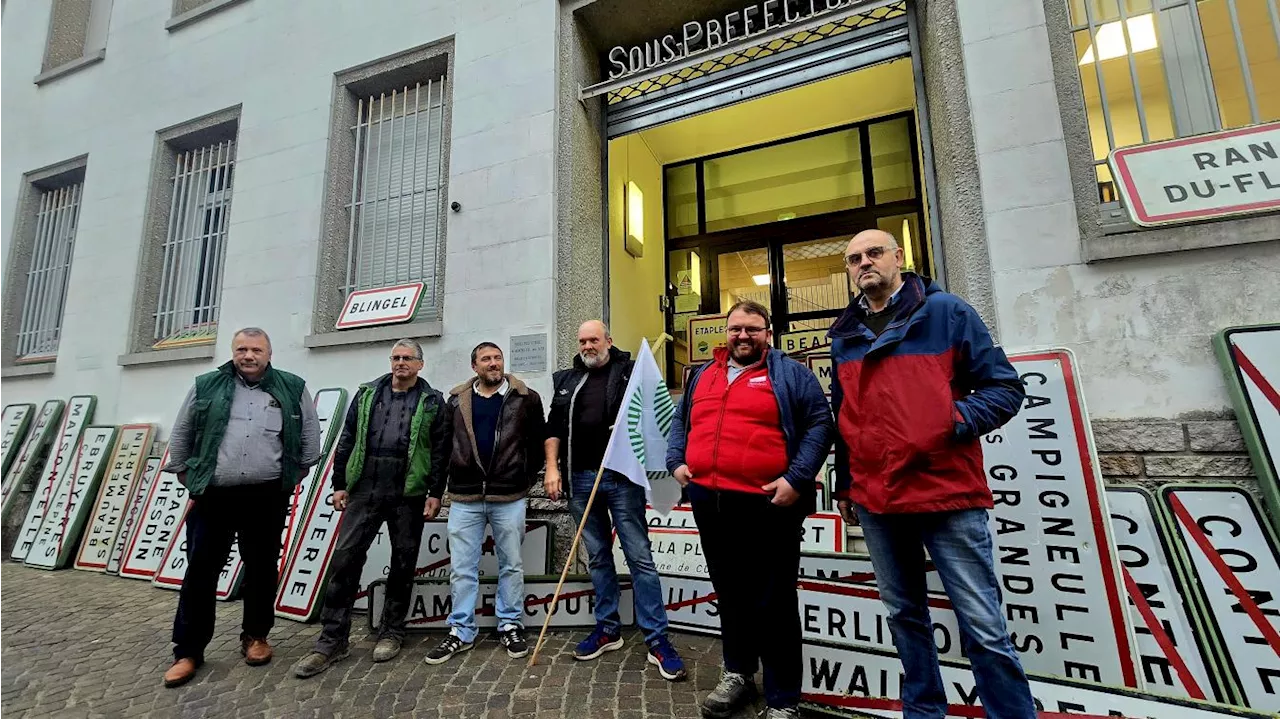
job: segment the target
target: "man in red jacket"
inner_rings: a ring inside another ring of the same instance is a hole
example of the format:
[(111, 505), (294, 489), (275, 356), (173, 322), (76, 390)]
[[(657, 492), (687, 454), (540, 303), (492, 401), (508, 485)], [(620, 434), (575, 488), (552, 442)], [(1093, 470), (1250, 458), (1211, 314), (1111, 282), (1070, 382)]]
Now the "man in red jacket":
[(741, 301), (727, 315), (728, 347), (717, 349), (713, 360), (694, 371), (674, 417), (665, 464), (688, 493), (712, 582), (718, 596), (724, 664), (722, 680), (701, 704), (704, 717), (731, 717), (755, 696), (754, 673), (763, 664), (767, 719), (796, 718), (802, 680), (802, 637), (797, 592), (802, 522), (815, 509), (815, 478), (829, 451), (833, 430), (830, 408), (815, 374), (777, 349), (770, 349), (769, 311), (757, 302)]
[(905, 719), (936, 719), (948, 711), (927, 602), (924, 552), (927, 548), (955, 610), (981, 702), (988, 719), (1034, 719), (1035, 711), (1027, 679), (1011, 642), (1000, 604), (987, 512), (994, 505), (984, 472), (980, 438), (1011, 420), (1023, 401), (1025, 390), (1003, 351), (994, 345), (982, 320), (968, 304), (915, 274), (901, 272), (904, 256), (892, 234), (872, 229), (856, 235), (845, 250), (849, 279), (861, 292), (831, 328), (834, 375), (832, 402), (836, 415), (836, 496), (841, 514), (862, 526), (896, 648), (904, 668), (901, 697)]

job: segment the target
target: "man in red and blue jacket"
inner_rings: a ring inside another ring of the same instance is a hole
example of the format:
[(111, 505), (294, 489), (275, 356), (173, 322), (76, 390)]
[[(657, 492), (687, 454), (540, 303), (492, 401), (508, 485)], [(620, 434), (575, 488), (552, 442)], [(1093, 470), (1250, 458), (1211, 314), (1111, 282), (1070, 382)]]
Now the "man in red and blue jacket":
[(666, 461), (667, 467), (688, 493), (720, 613), (724, 673), (720, 682), (701, 705), (704, 717), (730, 717), (755, 697), (754, 673), (762, 663), (768, 719), (796, 718), (802, 679), (802, 639), (797, 592), (802, 522), (815, 509), (815, 479), (831, 447), (833, 428), (830, 408), (814, 372), (770, 346), (769, 311), (757, 302), (741, 301), (732, 308), (726, 319), (728, 346), (716, 350), (713, 360), (694, 371), (674, 416)]
[(948, 711), (926, 596), (925, 548), (934, 563), (960, 622), (964, 652), (971, 661), (978, 693), (988, 719), (1035, 719), (1035, 710), (1025, 674), (1011, 642), (1001, 609), (987, 513), (994, 505), (984, 470), (980, 438), (1014, 418), (1026, 394), (1018, 376), (972, 306), (913, 273), (901, 271), (904, 255), (892, 234), (870, 229), (855, 236), (845, 250), (849, 279), (861, 292), (831, 328), (833, 371), (832, 405), (836, 416), (836, 501), (847, 521), (861, 524), (904, 673), (901, 695), (905, 719), (942, 718)]

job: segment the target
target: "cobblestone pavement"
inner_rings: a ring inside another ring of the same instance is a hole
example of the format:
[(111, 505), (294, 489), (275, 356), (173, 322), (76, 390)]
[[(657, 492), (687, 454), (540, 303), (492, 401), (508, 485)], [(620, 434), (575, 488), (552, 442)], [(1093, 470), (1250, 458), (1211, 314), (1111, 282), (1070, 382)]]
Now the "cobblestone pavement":
[(291, 676), (291, 663), (309, 651), (319, 627), (278, 619), (271, 638), (277, 657), (268, 667), (245, 666), (238, 652), (239, 605), (232, 603), (219, 605), (217, 633), (196, 680), (178, 689), (164, 689), (160, 678), (171, 661), (169, 636), (177, 594), (140, 581), (71, 570), (48, 572), (5, 563), (0, 573), (0, 711), (6, 717), (353, 717), (578, 718), (698, 717), (697, 703), (719, 679), (719, 643), (715, 639), (679, 634), (671, 637), (691, 668), (688, 682), (667, 683), (647, 661), (638, 632), (627, 633), (627, 647), (593, 662), (577, 662), (569, 658), (578, 633), (551, 633), (535, 668), (527, 668), (527, 660), (510, 660), (494, 639), (485, 637), (475, 650), (441, 666), (427, 666), (422, 659), (439, 634), (412, 635), (400, 658), (377, 666), (369, 658), (373, 644), (357, 628), (351, 657), (319, 676), (303, 681)]

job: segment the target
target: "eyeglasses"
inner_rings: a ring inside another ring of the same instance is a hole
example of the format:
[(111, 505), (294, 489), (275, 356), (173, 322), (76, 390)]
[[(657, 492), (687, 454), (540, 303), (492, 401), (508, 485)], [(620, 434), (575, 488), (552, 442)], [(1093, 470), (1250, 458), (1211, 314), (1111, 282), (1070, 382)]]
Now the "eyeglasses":
[(410, 362), (419, 361), (420, 358), (410, 355), (392, 355), (389, 359), (393, 362)]
[(768, 327), (747, 327), (733, 326), (727, 328), (727, 334), (732, 336), (733, 335), (745, 334), (749, 336), (756, 336), (767, 331)]
[[(866, 249), (865, 253), (866, 257), (873, 261), (879, 260), (890, 248), (885, 246), (877, 246)], [(864, 252), (852, 252), (845, 257), (846, 261), (849, 266), (857, 266), (861, 264)]]

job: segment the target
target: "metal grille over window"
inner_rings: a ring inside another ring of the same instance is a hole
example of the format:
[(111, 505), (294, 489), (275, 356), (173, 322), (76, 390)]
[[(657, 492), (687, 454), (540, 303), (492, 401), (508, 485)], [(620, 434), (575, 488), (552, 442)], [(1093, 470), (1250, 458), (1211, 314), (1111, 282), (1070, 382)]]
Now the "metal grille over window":
[(350, 224), (346, 281), (342, 293), (415, 282), (426, 283), (418, 319), (434, 320), (439, 318), (437, 301), (441, 266), (441, 192), (445, 81), (444, 77), (359, 100), (355, 136), (357, 150), (349, 212)]
[(19, 360), (33, 361), (54, 358), (57, 352), (83, 185), (79, 183), (42, 192), (36, 223), (36, 234), (17, 340), (17, 356)]
[(164, 245), (164, 260), (155, 331), (156, 340), (163, 340), (179, 333), (215, 336), (218, 318), (223, 275), (235, 153), (235, 141), (226, 141), (179, 154), (176, 161), (167, 238)]
[(1100, 201), (1106, 203), (1119, 201), (1107, 162), (1108, 153), (1117, 148), (1280, 120), (1280, 8), (1276, 0), (1155, 0), (1068, 0), (1076, 55), (1094, 151)]

